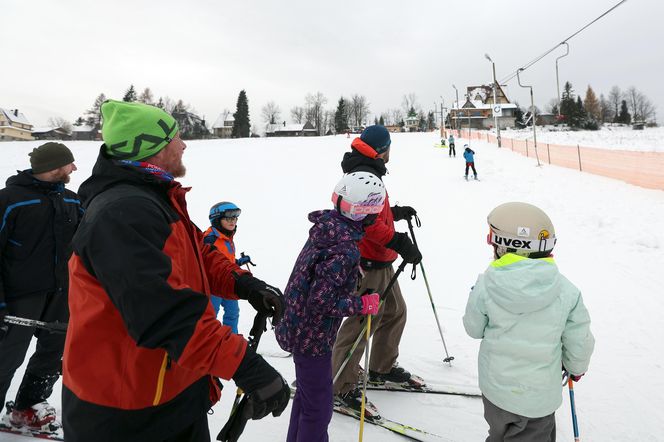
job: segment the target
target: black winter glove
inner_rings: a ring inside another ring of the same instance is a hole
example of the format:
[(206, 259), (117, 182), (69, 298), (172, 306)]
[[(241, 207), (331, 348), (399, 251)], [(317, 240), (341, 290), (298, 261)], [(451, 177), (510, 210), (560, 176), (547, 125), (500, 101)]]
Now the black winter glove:
[(393, 215), (394, 221), (406, 220), (410, 220), (414, 216), (417, 214), (417, 211), (413, 208), (409, 206), (400, 206), (396, 205), (390, 208)]
[(290, 396), (290, 388), (280, 374), (259, 356), (251, 347), (247, 347), (245, 355), (233, 377), (238, 387), (246, 393), (217, 437), (217, 440), (227, 442), (237, 442), (244, 430), (246, 423), (249, 419), (260, 419), (271, 413), (276, 417), (282, 414), (288, 403)]
[(7, 332), (10, 325), (6, 323), (5, 324), (4, 319), (7, 313), (7, 307), (5, 302), (0, 302), (0, 341), (3, 339)]
[(240, 299), (248, 300), (254, 309), (258, 312), (273, 317), (272, 324), (275, 325), (281, 320), (285, 306), (284, 299), (282, 292), (277, 288), (265, 283), (265, 282), (246, 273), (241, 275), (234, 273), (235, 281), (235, 292)]
[(422, 255), (416, 245), (413, 244), (406, 233), (395, 232), (394, 236), (386, 245), (386, 247), (394, 250), (408, 263), (419, 264), (422, 259)]
[(247, 400), (242, 412), (245, 419), (261, 419), (271, 413), (274, 417), (278, 417), (285, 409), (290, 398), (290, 388), (282, 376), (258, 354), (248, 346), (245, 355), (233, 377), (235, 384), (245, 392)]

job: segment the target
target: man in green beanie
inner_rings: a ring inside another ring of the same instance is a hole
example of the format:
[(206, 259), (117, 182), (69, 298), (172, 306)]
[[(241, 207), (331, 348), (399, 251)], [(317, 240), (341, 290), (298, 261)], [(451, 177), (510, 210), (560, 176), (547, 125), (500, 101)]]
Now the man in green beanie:
[(0, 408), (5, 404), (5, 397), (16, 370), (23, 362), (33, 335), (37, 337), (36, 351), (31, 357), (14, 401), (8, 402), (2, 420), (2, 426), (35, 430), (58, 431), (55, 410), (47, 401), (62, 369), (61, 364), (65, 338), (63, 334), (50, 333), (30, 327), (5, 324), (4, 317), (9, 315), (49, 322), (58, 321), (67, 323), (68, 317), (68, 271), (67, 262), (71, 254), (71, 241), (82, 214), (81, 206), (77, 194), (64, 188), (71, 173), (76, 170), (72, 153), (64, 144), (49, 142), (36, 148), (29, 154), (31, 167), (9, 178), (0, 192)]
[(289, 401), (290, 389), (279, 373), (260, 357), (241, 335), (234, 334), (217, 320), (209, 298), (212, 293), (224, 293), (231, 299), (247, 299), (263, 318), (271, 316), (276, 324), (283, 312), (283, 296), (279, 290), (256, 278), (204, 243), (202, 233), (190, 220), (185, 199), (186, 190), (174, 179), (186, 173), (182, 158), (186, 146), (179, 136), (177, 123), (171, 115), (154, 106), (108, 100), (101, 106), (103, 144), (91, 176), (79, 189), (86, 213), (73, 243), (74, 252), (69, 264), (71, 277), (70, 318), (63, 367), (63, 427), (67, 442), (91, 441), (210, 441), (207, 412), (220, 396), (219, 378), (232, 379), (247, 394), (235, 414), (238, 418), (227, 434), (235, 441), (247, 420), (280, 415)]

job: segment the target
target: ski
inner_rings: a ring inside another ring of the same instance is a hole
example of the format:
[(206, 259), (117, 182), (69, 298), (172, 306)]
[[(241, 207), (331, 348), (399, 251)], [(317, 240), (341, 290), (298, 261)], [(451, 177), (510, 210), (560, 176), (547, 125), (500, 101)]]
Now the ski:
[(443, 387), (430, 387), (426, 385), (416, 386), (392, 383), (378, 384), (370, 383), (366, 386), (368, 390), (416, 393), (440, 394), (445, 395), (454, 395), (479, 398), (481, 397), (481, 393), (468, 390), (465, 390), (447, 386)]
[(64, 437), (63, 434), (61, 426), (54, 432), (48, 431), (31, 430), (26, 427), (18, 428), (12, 426), (8, 426), (5, 422), (0, 422), (0, 432), (7, 433), (24, 436), (41, 439), (60, 441), (64, 441)]
[[(441, 441), (449, 440), (439, 435), (432, 433), (382, 417), (370, 419), (365, 417), (365, 422), (374, 425), (378, 426), (411, 440), (423, 442), (434, 441), (432, 440)], [(335, 403), (334, 408), (335, 412), (360, 420), (360, 413), (356, 410), (341, 406)]]

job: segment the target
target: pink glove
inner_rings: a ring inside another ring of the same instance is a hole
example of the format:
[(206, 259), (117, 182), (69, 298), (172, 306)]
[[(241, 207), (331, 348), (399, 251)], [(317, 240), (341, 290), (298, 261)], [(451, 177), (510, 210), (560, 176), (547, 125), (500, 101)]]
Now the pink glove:
[(373, 315), (377, 314), (379, 308), (380, 302), (380, 295), (377, 293), (370, 293), (372, 294), (361, 295), (362, 307), (361, 313), (364, 315)]

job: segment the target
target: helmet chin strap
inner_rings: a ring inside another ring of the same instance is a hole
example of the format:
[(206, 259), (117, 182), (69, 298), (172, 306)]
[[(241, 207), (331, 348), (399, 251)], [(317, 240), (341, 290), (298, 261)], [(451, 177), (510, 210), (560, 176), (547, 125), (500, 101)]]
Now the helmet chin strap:
[(336, 209), (340, 215), (341, 213), (342, 215), (341, 206), (342, 196), (340, 195), (338, 195), (336, 203)]

